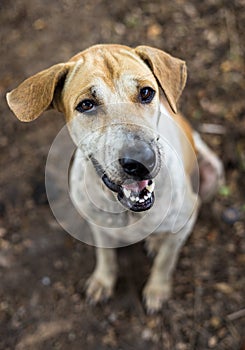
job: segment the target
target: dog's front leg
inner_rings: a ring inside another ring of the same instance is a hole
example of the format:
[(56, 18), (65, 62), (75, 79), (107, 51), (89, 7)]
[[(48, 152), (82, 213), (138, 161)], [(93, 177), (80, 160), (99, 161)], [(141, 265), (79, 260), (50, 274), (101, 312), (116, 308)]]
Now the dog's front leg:
[(172, 284), (172, 274), (178, 258), (180, 250), (187, 238), (191, 232), (194, 224), (196, 220), (197, 212), (197, 208), (192, 215), (188, 223), (177, 233), (169, 233), (161, 234), (163, 238), (156, 256), (154, 260), (150, 275), (150, 276), (143, 291), (143, 296), (147, 312), (150, 314), (160, 311), (164, 302), (169, 299), (171, 294)]
[[(96, 250), (96, 265), (95, 269), (93, 273), (88, 280), (86, 286), (86, 294), (87, 298), (92, 304), (96, 304), (100, 302), (104, 302), (108, 300), (113, 294), (114, 288), (116, 282), (117, 274), (117, 267), (116, 250), (112, 248), (105, 248), (97, 247)], [(96, 241), (97, 241), (102, 239), (97, 237)]]
[(160, 246), (157, 254), (154, 260), (150, 276), (144, 289), (143, 293), (146, 309), (149, 314), (154, 313), (160, 310), (164, 301), (166, 301), (171, 296), (172, 273), (174, 269), (182, 243), (179, 240), (179, 234), (172, 234), (166, 233), (164, 238)]

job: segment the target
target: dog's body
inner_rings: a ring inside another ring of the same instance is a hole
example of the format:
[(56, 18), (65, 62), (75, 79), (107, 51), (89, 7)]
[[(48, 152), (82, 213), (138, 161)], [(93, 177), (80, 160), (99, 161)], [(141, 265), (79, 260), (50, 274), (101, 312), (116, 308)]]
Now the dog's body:
[(173, 57), (159, 50), (144, 46), (133, 49), (118, 45), (97, 45), (73, 57), (69, 62), (56, 65), (28, 79), (8, 95), (8, 103), (19, 119), (26, 121), (33, 120), (49, 107), (54, 107), (65, 114), (71, 136), (78, 148), (70, 172), (70, 185), (71, 197), (76, 207), (88, 215), (97, 248), (97, 262), (95, 270), (87, 284), (87, 296), (95, 303), (111, 297), (116, 280), (117, 268), (114, 246), (116, 241), (130, 244), (146, 237), (149, 252), (156, 254), (150, 277), (143, 292), (148, 312), (158, 311), (171, 292), (171, 276), (181, 247), (191, 232), (197, 216), (199, 205), (199, 199), (192, 183), (193, 177), (198, 178), (196, 156), (200, 159), (199, 163), (202, 179), (199, 192), (202, 198), (208, 198), (213, 194), (222, 178), (222, 164), (183, 118), (177, 112), (176, 103), (185, 85), (186, 71), (184, 62)]

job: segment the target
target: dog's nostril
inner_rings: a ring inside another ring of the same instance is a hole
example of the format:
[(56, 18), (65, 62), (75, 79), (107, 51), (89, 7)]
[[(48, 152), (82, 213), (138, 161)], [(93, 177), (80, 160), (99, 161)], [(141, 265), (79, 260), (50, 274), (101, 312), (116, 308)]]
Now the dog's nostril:
[(124, 171), (128, 174), (132, 176), (144, 176), (149, 173), (149, 172), (146, 167), (142, 164), (132, 159), (128, 158), (121, 158), (123, 159), (119, 159), (119, 163), (120, 163)]
[(125, 173), (137, 178), (142, 179), (149, 177), (149, 175), (155, 167), (156, 161), (156, 156), (154, 151), (146, 144), (141, 144), (140, 147), (129, 148), (125, 149), (123, 153), (124, 157), (120, 158), (119, 162), (123, 169)]

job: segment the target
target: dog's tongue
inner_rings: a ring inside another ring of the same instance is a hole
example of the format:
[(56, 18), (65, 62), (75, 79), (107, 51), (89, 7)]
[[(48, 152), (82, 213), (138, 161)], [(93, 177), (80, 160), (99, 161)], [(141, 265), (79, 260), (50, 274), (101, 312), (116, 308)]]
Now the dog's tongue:
[(144, 181), (139, 181), (127, 184), (123, 184), (123, 187), (128, 190), (130, 190), (136, 193), (138, 193), (142, 191), (148, 184), (148, 181), (150, 180), (142, 180)]

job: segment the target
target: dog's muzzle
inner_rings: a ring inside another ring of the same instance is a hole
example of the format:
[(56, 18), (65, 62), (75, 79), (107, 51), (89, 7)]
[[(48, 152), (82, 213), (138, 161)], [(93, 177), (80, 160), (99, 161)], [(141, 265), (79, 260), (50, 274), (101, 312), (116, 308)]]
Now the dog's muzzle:
[(151, 145), (138, 139), (137, 143), (125, 147), (120, 153), (120, 157), (118, 160), (119, 166), (123, 175), (124, 180), (119, 184), (114, 183), (94, 158), (91, 159), (99, 175), (101, 176), (104, 183), (108, 188), (118, 194), (117, 198), (123, 206), (135, 212), (145, 211), (151, 208), (154, 203), (155, 196), (154, 195), (154, 178), (158, 172), (157, 157), (156, 153)]

